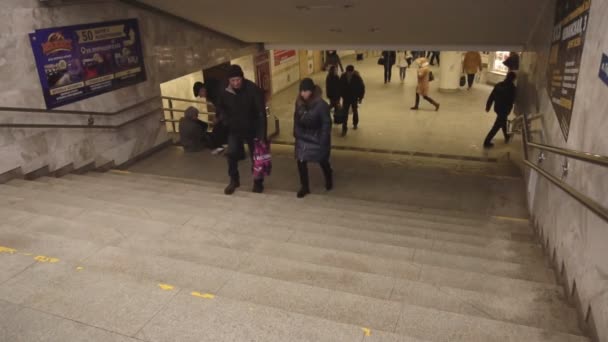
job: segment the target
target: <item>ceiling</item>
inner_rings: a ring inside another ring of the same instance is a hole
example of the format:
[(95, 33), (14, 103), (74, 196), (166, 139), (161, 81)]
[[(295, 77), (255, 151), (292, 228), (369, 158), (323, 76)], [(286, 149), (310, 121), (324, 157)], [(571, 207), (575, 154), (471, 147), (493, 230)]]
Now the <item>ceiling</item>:
[(315, 48), (368, 48), (392, 46), (443, 50), (456, 49), (514, 49), (525, 45), (534, 26), (540, 15), (553, 15), (544, 12), (545, 6), (550, 0), (329, 0), (256, 0), (252, 1), (222, 0), (136, 0), (142, 3), (221, 32), (247, 42), (263, 43), (276, 48), (302, 47)]

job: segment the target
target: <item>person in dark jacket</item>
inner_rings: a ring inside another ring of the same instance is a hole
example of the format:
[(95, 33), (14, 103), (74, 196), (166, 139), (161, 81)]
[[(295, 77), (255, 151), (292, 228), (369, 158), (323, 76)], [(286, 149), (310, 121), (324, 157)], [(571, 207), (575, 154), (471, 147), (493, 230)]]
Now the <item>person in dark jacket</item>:
[[(231, 196), (240, 185), (240, 178), (238, 168), (238, 162), (245, 159), (244, 143), (248, 145), (250, 156), (253, 155), (255, 139), (266, 141), (267, 122), (263, 91), (252, 81), (245, 79), (241, 67), (237, 65), (231, 65), (228, 71), (228, 85), (219, 95), (216, 107), (222, 118), (228, 130), (228, 149), (226, 153), (228, 161), (228, 173), (231, 180), (224, 193)], [(262, 193), (264, 189), (263, 178), (254, 180), (253, 192)]]
[(325, 179), (325, 186), (328, 191), (333, 188), (333, 179), (331, 166), (329, 161), (331, 148), (331, 120), (329, 110), (329, 106), (322, 98), (321, 89), (314, 84), (313, 80), (309, 78), (304, 78), (300, 84), (300, 92), (295, 104), (294, 121), (295, 153), (300, 179), (301, 187), (297, 194), (297, 198), (304, 198), (310, 191), (307, 162), (314, 162), (319, 163), (323, 172)]
[(384, 83), (386, 84), (391, 82), (392, 74), (392, 69), (396, 62), (396, 52), (394, 51), (382, 51), (383, 64), (384, 70)]
[(207, 134), (208, 124), (205, 122), (198, 119), (199, 111), (194, 107), (190, 106), (185, 111), (184, 117), (179, 120), (179, 128), (180, 142), (186, 152), (199, 152), (205, 148), (207, 141)]
[(339, 66), (340, 72), (344, 72), (344, 70), (340, 57), (335, 50), (330, 50), (326, 52), (326, 56), (325, 61), (324, 70), (326, 70), (330, 67), (334, 65), (337, 69)]
[(340, 79), (340, 94), (342, 98), (342, 109), (346, 117), (343, 123), (342, 132), (342, 136), (345, 136), (348, 130), (348, 115), (351, 107), (353, 112), (353, 127), (356, 131), (358, 127), (359, 120), (358, 105), (361, 104), (365, 94), (365, 86), (362, 78), (352, 65), (348, 65), (345, 72)]
[(213, 125), (211, 134), (209, 136), (209, 144), (212, 149), (212, 154), (216, 155), (222, 153), (224, 150), (224, 145), (227, 144), (228, 132), (226, 127), (222, 121), (220, 114), (215, 106), (218, 100), (218, 94), (221, 89), (217, 80), (209, 80), (204, 83), (196, 81), (193, 87), (194, 96), (205, 99), (208, 111), (215, 114), (213, 117)]
[(516, 52), (510, 52), (510, 53), (509, 57), (502, 63), (510, 70), (508, 71), (517, 71), (519, 70), (520, 62), (520, 57), (518, 53)]
[(337, 70), (335, 66), (331, 66), (328, 72), (326, 79), (326, 86), (327, 98), (329, 99), (330, 109), (334, 108), (334, 113), (337, 113), (340, 109), (340, 78), (337, 73)]
[(506, 77), (505, 80), (497, 84), (494, 88), (488, 99), (486, 107), (486, 112), (489, 112), (494, 104), (494, 110), (497, 115), (496, 121), (485, 139), (484, 144), (484, 148), (490, 148), (494, 146), (492, 140), (500, 129), (502, 129), (505, 139), (505, 143), (509, 142), (511, 137), (507, 131), (507, 119), (514, 105), (516, 94), (516, 87), (514, 83), (517, 75), (513, 72), (509, 72)]

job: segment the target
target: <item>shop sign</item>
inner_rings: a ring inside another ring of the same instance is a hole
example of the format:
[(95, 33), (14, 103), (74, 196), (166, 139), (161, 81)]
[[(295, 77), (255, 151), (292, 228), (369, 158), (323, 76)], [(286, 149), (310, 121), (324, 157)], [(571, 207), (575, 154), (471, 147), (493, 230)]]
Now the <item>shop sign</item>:
[(588, 27), (589, 11), (591, 4), (591, 0), (558, 0), (556, 9), (555, 22), (549, 59), (549, 65), (547, 78), (549, 95), (563, 134), (567, 142), (577, 87), (586, 32)]
[(145, 81), (146, 77), (138, 23), (137, 18), (117, 21), (53, 28), (41, 29), (29, 34), (46, 105), (48, 109), (54, 108)]
[(296, 57), (296, 50), (274, 50), (273, 53), (274, 61), (274, 65), (275, 67), (285, 63), (292, 60), (292, 59)]

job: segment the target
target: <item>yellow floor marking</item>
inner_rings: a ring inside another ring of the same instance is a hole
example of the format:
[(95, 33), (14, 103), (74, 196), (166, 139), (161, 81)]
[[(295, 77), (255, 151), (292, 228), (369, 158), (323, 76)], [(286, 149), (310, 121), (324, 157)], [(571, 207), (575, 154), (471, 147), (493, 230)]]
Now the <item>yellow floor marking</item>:
[(161, 284), (163, 283), (157, 285), (163, 290), (168, 291), (175, 289), (174, 288), (174, 286), (167, 284)]
[(215, 295), (207, 293), (202, 293), (194, 291), (195, 292), (191, 292), (191, 295), (197, 297), (207, 299), (214, 299), (215, 297)]
[(500, 220), (512, 221), (523, 222), (529, 222), (529, 219), (513, 217), (499, 216), (492, 216), (492, 218)]
[(55, 263), (59, 262), (59, 259), (40, 255), (33, 258), (35, 259), (35, 260), (42, 263)]
[(371, 329), (363, 327), (364, 328), (360, 328), (363, 330), (364, 334), (364, 336), (371, 336)]
[(17, 250), (12, 248), (1, 246), (0, 247), (0, 253), (2, 253), (13, 254), (17, 252)]
[(75, 268), (77, 269), (75, 270), (80, 271), (84, 269), (84, 267), (79, 266)]

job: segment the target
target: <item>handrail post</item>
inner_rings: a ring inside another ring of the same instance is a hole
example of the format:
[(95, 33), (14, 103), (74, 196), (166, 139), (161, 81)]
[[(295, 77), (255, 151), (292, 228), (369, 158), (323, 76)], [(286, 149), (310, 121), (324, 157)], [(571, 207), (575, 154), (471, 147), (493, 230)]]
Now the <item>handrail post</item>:
[(173, 105), (172, 99), (168, 99), (168, 103), (170, 110), (170, 117), (172, 121), (171, 123), (172, 125), (172, 130), (174, 134), (176, 132), (176, 128), (174, 118)]
[(529, 162), (529, 154), (528, 141), (529, 137), (528, 130), (528, 122), (527, 115), (524, 111), (522, 114), (523, 115), (522, 124), (522, 135), (523, 139), (524, 159)]

